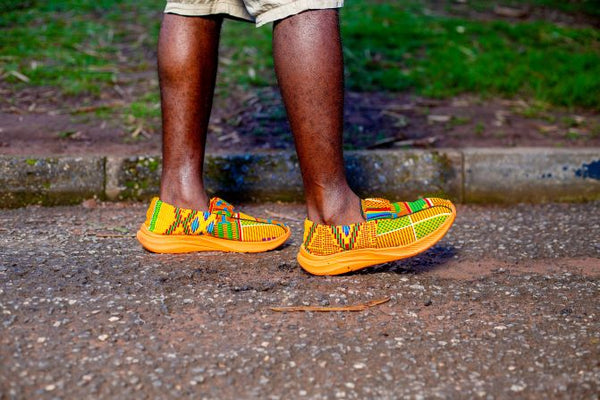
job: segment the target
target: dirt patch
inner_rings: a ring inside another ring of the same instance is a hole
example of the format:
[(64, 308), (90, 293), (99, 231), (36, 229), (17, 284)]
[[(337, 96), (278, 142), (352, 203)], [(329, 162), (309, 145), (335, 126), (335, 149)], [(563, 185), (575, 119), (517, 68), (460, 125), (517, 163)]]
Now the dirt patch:
[[(403, 93), (363, 93), (349, 92), (346, 97), (344, 142), (346, 149), (393, 148), (488, 147), (538, 146), (561, 147), (600, 147), (600, 113), (588, 110), (552, 109), (522, 100), (484, 99), (467, 95), (445, 100), (434, 100)], [(120, 98), (108, 96), (98, 101), (66, 100), (59, 105), (54, 98), (48, 96), (48, 89), (39, 88), (22, 93), (9, 104), (0, 101), (0, 154), (156, 154), (160, 152), (160, 123), (157, 118), (149, 118), (142, 121), (128, 121), (126, 115), (98, 115), (97, 110), (118, 110), (126, 103)], [(210, 152), (242, 152), (293, 149), (293, 142), (280, 96), (277, 88), (262, 88), (249, 90), (238, 89), (225, 98), (217, 96), (210, 126), (207, 147)]]
[[(527, 100), (486, 98), (469, 95), (443, 100), (428, 99), (408, 93), (365, 93), (349, 92), (345, 98), (345, 149), (448, 147), (501, 147), (524, 146), (581, 147), (600, 147), (600, 110), (573, 110), (557, 108)], [(12, 84), (0, 81), (0, 154), (113, 154), (118, 155), (160, 153), (160, 120), (155, 116), (133, 118), (129, 105), (151, 93), (159, 94), (155, 67), (136, 67), (133, 72), (130, 64), (121, 62), (113, 84), (102, 87), (101, 93), (92, 95), (68, 96), (53, 87), (30, 87), (16, 89)], [(219, 85), (210, 125), (207, 147), (210, 152), (242, 152), (293, 149), (293, 141), (278, 90), (272, 87), (248, 88)], [(509, 1), (491, 4), (477, 1), (431, 1), (422, 2), (430, 14), (478, 20), (543, 21), (571, 27), (600, 27), (600, 16), (581, 13), (568, 13), (548, 7), (527, 5)], [(156, 56), (154, 47), (149, 45), (144, 50), (145, 65), (155, 66)], [(155, 115), (160, 105), (151, 104), (148, 114)], [(124, 54), (132, 51), (126, 39), (121, 50)]]
[(487, 260), (483, 259), (479, 261), (462, 260), (458, 261), (453, 260), (430, 269), (421, 271), (415, 270), (416, 273), (420, 273), (446, 279), (468, 280), (477, 279), (503, 273), (516, 274), (558, 274), (568, 272), (584, 276), (593, 277), (600, 276), (600, 260), (596, 258), (577, 258), (574, 259), (534, 260), (516, 263), (503, 262), (496, 259), (492, 260)]

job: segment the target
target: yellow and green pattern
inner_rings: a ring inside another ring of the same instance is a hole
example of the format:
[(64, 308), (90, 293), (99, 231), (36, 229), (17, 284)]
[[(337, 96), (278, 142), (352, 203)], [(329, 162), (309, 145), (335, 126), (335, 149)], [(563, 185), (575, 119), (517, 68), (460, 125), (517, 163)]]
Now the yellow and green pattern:
[(202, 235), (234, 241), (255, 242), (275, 241), (290, 230), (282, 223), (274, 220), (257, 218), (235, 211), (233, 206), (222, 199), (214, 198), (210, 201), (209, 211), (205, 212), (177, 207), (154, 198), (148, 208), (145, 225), (149, 231), (155, 234), (170, 236), (179, 235), (197, 236)]
[(338, 253), (360, 249), (377, 249), (409, 246), (427, 237), (438, 230), (447, 220), (454, 217), (454, 207), (450, 201), (436, 198), (426, 198), (411, 202), (402, 202), (392, 203), (387, 200), (375, 198), (362, 200), (362, 210), (367, 222), (348, 225), (334, 226), (315, 223), (309, 220), (305, 220), (305, 226), (303, 246), (307, 253), (317, 256), (326, 256)]

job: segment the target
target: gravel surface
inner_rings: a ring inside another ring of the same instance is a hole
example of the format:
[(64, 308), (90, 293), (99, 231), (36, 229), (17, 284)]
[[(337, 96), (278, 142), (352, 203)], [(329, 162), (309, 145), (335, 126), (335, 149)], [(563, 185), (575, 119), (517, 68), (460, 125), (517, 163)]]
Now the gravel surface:
[[(293, 237), (279, 250), (259, 255), (207, 253), (180, 255), (157, 255), (144, 251), (133, 237), (146, 209), (142, 204), (106, 204), (89, 201), (82, 207), (0, 209), (0, 399), (65, 398), (177, 398), (240, 399), (478, 398), (487, 399), (520, 398), (597, 399), (600, 388), (600, 203), (501, 207), (460, 206), (458, 219), (446, 238), (424, 255), (338, 277), (312, 277), (302, 271), (294, 260), (302, 235), (303, 206), (286, 204), (247, 205), (241, 209), (259, 216), (279, 218), (292, 225)], [(273, 312), (271, 306), (336, 306), (358, 304), (390, 296), (391, 301), (361, 312)]]

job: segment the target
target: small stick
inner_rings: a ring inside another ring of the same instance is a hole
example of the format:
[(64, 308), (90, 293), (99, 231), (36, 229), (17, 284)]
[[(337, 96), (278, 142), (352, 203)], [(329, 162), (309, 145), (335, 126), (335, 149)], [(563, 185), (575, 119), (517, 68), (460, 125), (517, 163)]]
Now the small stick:
[(121, 107), (125, 104), (124, 103), (120, 101), (116, 101), (116, 102), (101, 104), (90, 106), (85, 106), (64, 111), (67, 113), (76, 114), (93, 112), (100, 109), (108, 109), (112, 108)]
[(371, 307), (385, 303), (391, 300), (389, 296), (385, 298), (371, 301), (366, 303), (355, 305), (335, 307), (304, 306), (273, 307), (270, 307), (271, 310), (277, 312), (306, 312), (310, 311), (315, 312), (321, 312), (356, 311), (363, 311)]

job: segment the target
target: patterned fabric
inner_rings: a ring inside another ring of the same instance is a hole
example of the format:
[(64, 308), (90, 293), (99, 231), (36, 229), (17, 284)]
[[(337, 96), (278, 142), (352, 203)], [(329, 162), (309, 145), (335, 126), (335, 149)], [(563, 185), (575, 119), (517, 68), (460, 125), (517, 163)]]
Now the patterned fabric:
[(207, 235), (224, 239), (251, 242), (260, 242), (274, 240), (286, 233), (287, 229), (283, 223), (269, 219), (260, 219), (235, 211), (233, 206), (222, 199), (216, 198), (211, 199), (208, 212), (197, 211), (173, 206), (154, 197), (147, 212), (146, 225), (151, 232), (164, 235)]
[(367, 221), (376, 219), (387, 218), (396, 218), (426, 209), (434, 206), (433, 200), (440, 200), (426, 198), (417, 200), (412, 202), (400, 202), (392, 203), (386, 199), (374, 198), (362, 200), (363, 213)]
[(338, 226), (333, 226), (315, 223), (307, 219), (305, 223), (303, 246), (311, 254), (322, 256), (355, 249), (399, 247), (409, 245), (424, 238), (438, 229), (452, 214), (451, 203), (447, 200), (435, 198), (426, 198), (411, 202), (404, 202), (392, 203), (384, 199), (368, 199), (362, 200), (363, 213), (367, 221), (362, 223)]

